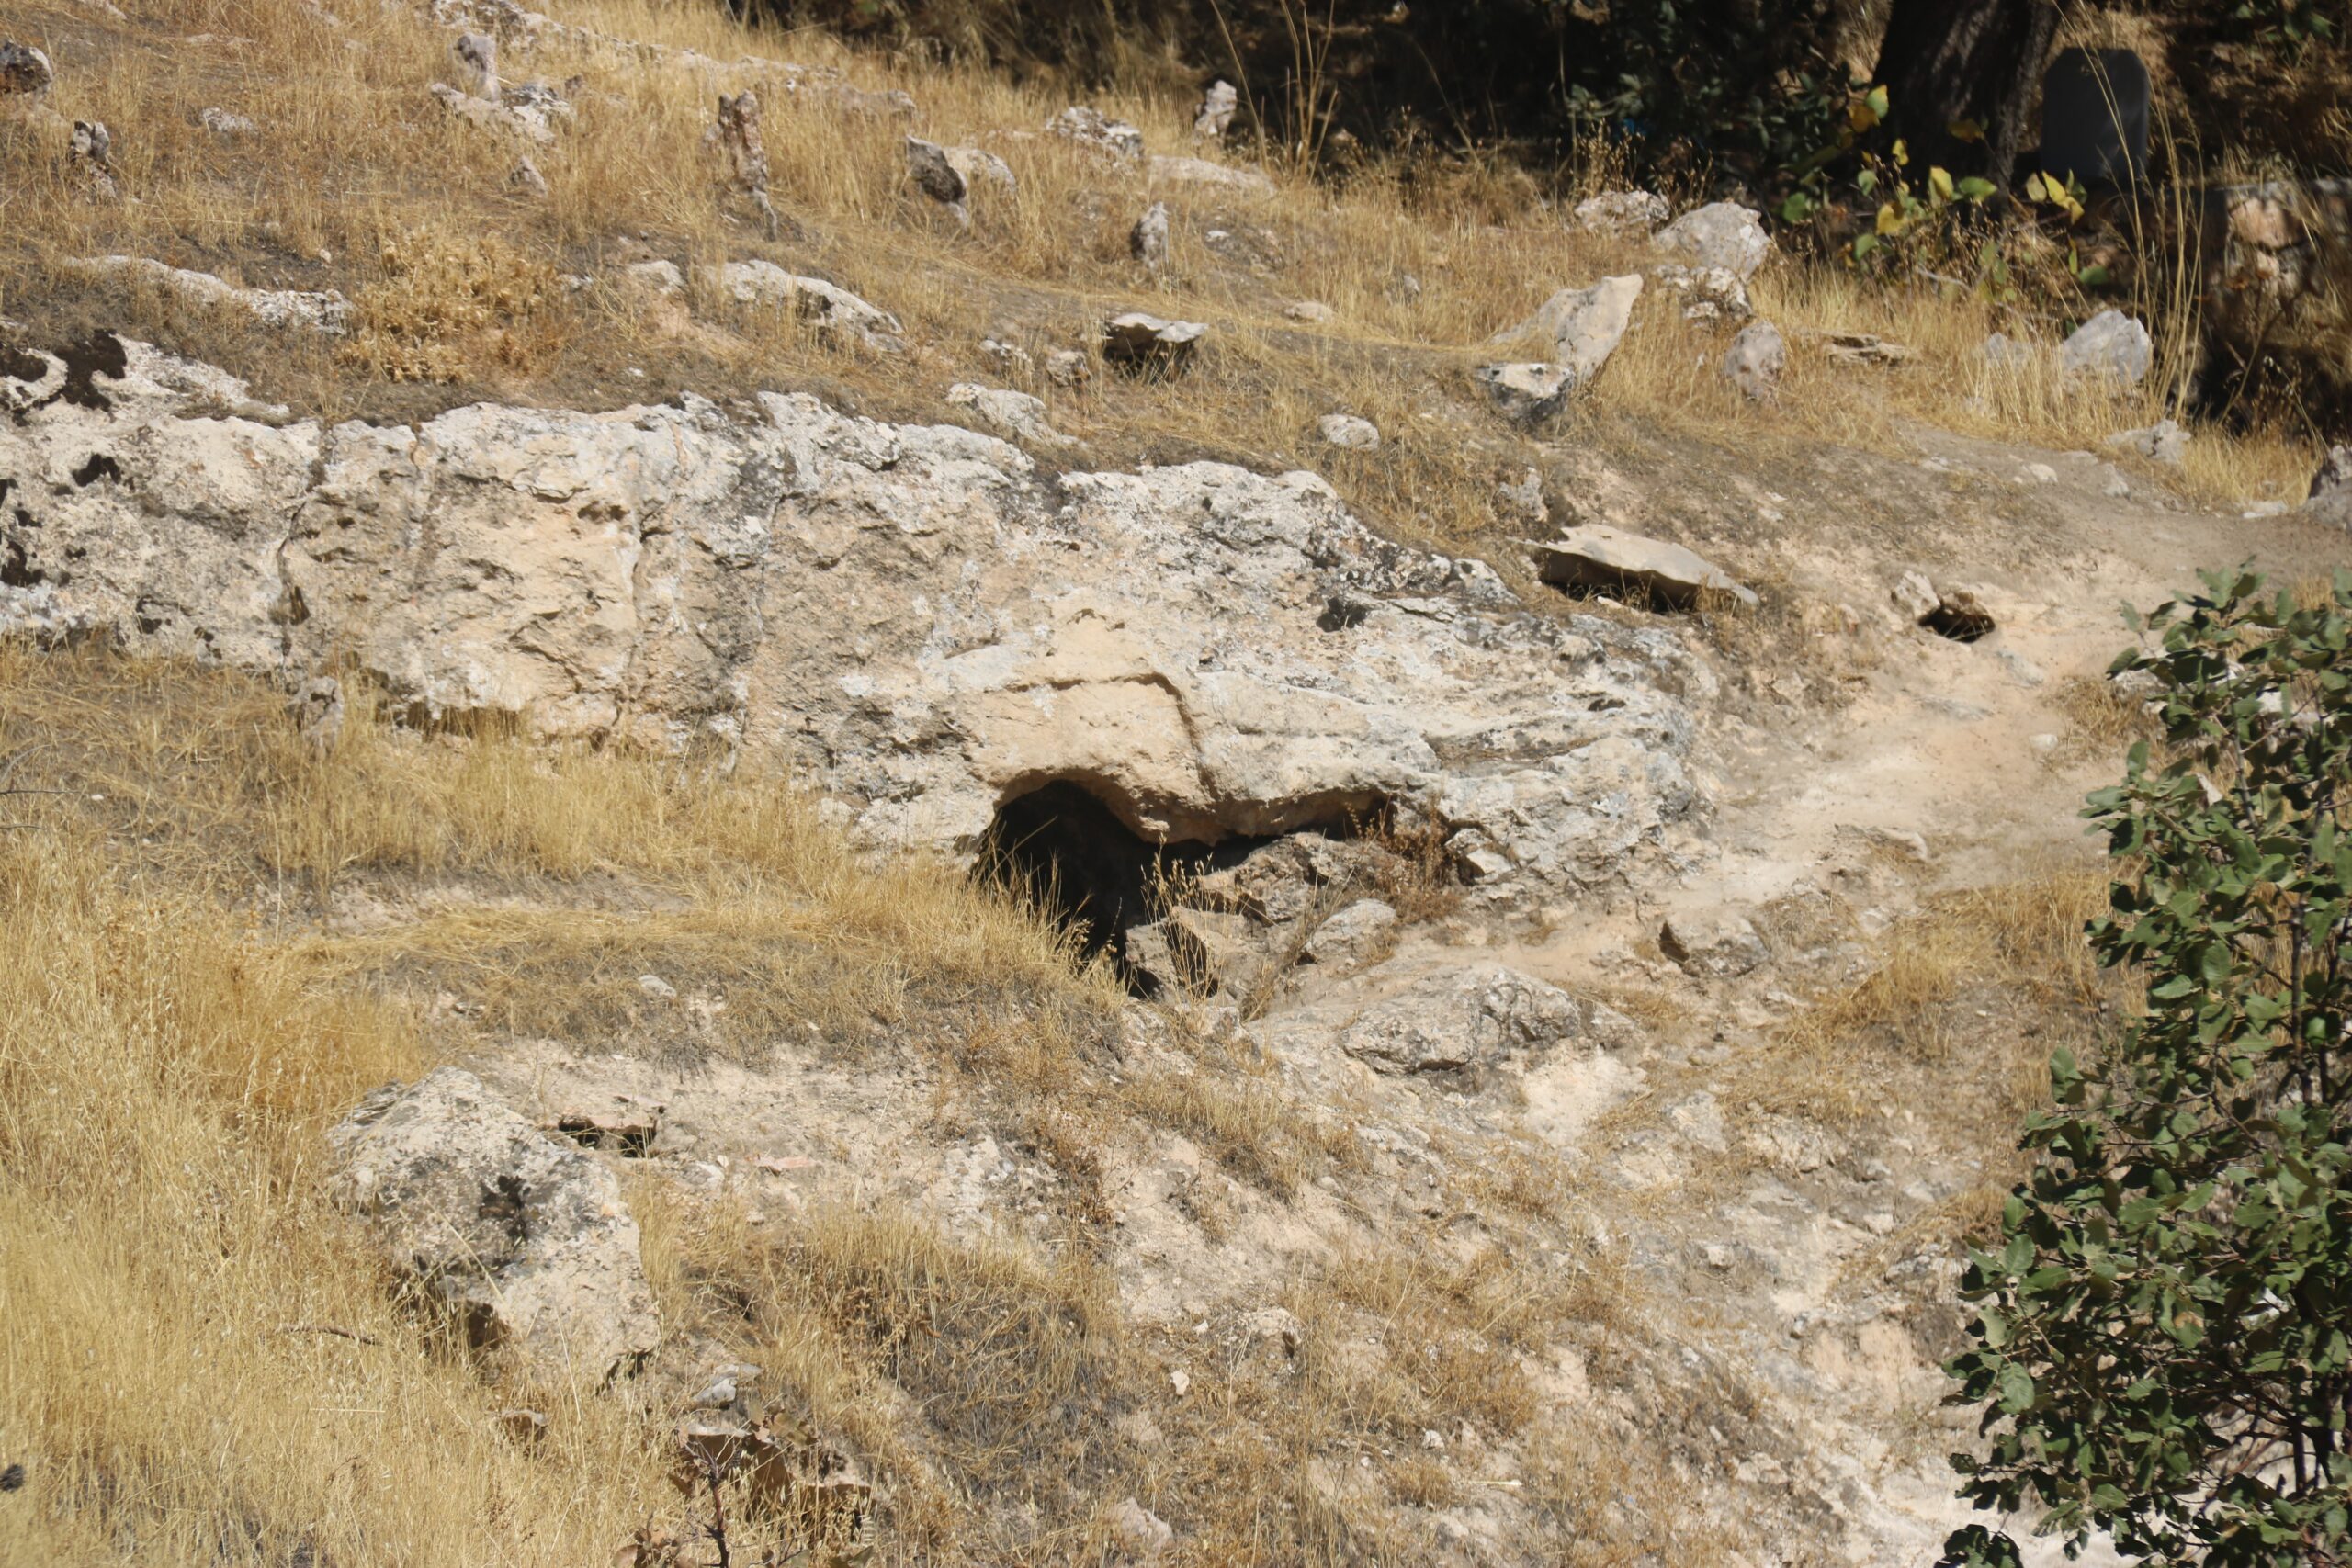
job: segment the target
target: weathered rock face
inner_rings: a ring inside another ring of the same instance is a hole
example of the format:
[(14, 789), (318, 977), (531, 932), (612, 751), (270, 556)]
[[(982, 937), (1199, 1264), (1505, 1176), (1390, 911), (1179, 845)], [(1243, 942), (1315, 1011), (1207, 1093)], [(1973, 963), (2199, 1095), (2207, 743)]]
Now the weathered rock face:
[(763, 419), (741, 420), (701, 400), (594, 414), (478, 404), (412, 427), (241, 418), (246, 389), (222, 374), (107, 337), (64, 359), (14, 352), (0, 359), (0, 475), (7, 476), (0, 632), (98, 632), (138, 650), (226, 661), (300, 678), (348, 660), (421, 710), (512, 713), (537, 732), (678, 746), (706, 736), (781, 755), (848, 808), (864, 840), (973, 852), (999, 807), (1052, 783), (1078, 784), (1148, 840), (1208, 841), (1337, 821), (1383, 801), (1411, 802), (1487, 856), (1479, 899), (1540, 898), (1600, 877), (1689, 807), (1687, 699), (1711, 695), (1713, 680), (1672, 633), (1531, 614), (1486, 566), (1396, 547), (1363, 528), (1320, 478), (1204, 464), (1047, 479), (1014, 446), (957, 427), (897, 426), (843, 415), (808, 396), (763, 396)]
[(1538, 1055), (1584, 1035), (1588, 1028), (1587, 1008), (1561, 989), (1497, 963), (1446, 967), (1414, 976), (1330, 1034), (1331, 1019), (1313, 1009), (1283, 1015), (1260, 1026), (1259, 1032), (1275, 1051), (1315, 1049), (1334, 1043), (1341, 1052), (1383, 1074), (1474, 1073), (1500, 1066), (1512, 1057)]
[(361, 1218), (388, 1256), (457, 1314), (475, 1345), (517, 1349), (538, 1376), (600, 1382), (642, 1359), (659, 1341), (658, 1318), (639, 1258), (639, 1233), (613, 1174), (579, 1147), (547, 1137), (460, 1068), (443, 1067), (404, 1089), (396, 1085), (373, 1094), (328, 1136), (335, 1168), (328, 1188), (335, 1202)]

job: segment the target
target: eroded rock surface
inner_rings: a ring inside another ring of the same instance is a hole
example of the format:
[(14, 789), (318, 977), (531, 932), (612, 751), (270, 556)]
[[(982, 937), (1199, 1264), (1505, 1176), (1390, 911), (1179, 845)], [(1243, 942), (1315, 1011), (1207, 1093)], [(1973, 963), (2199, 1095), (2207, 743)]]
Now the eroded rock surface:
[(337, 1204), (359, 1217), (389, 1258), (450, 1309), (478, 1348), (513, 1348), (540, 1377), (599, 1382), (633, 1366), (656, 1347), (660, 1327), (639, 1255), (639, 1232), (614, 1174), (576, 1145), (544, 1135), (468, 1071), (444, 1066), (410, 1087), (391, 1086), (370, 1096), (328, 1135), (334, 1168), (329, 1190)]
[(1147, 840), (1206, 842), (1337, 822), (1392, 801), (1425, 806), (1494, 861), (1479, 898), (1542, 897), (1606, 875), (1690, 807), (1688, 700), (1710, 696), (1713, 678), (1671, 632), (1531, 613), (1486, 565), (1405, 548), (1373, 535), (1315, 474), (1261, 475), (1216, 463), (1048, 478), (1012, 445), (957, 427), (899, 426), (844, 415), (810, 396), (763, 395), (759, 418), (736, 418), (704, 400), (595, 413), (476, 404), (413, 427), (240, 418), (249, 395), (222, 373), (107, 337), (119, 361), (13, 353), (1, 382), (0, 468), (11, 483), (0, 631), (102, 634), (132, 649), (305, 675), (348, 658), (422, 712), (513, 714), (535, 732), (680, 746), (704, 736), (782, 754), (848, 808), (865, 841), (976, 851), (1000, 806), (1052, 783), (1076, 784)]

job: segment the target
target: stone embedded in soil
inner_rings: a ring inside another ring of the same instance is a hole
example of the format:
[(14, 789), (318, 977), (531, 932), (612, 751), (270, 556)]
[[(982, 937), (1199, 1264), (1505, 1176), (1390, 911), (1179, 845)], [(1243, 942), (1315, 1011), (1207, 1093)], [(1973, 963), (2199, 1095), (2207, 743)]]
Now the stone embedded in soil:
[[(1673, 629), (1532, 614), (1489, 567), (1380, 538), (1315, 474), (1264, 475), (1213, 462), (1046, 477), (1019, 448), (956, 426), (865, 421), (798, 393), (730, 412), (700, 398), (595, 412), (474, 403), (411, 425), (244, 418), (250, 390), (220, 372), (128, 341), (77, 402), (64, 361), (28, 349), (0, 366), (0, 472), (34, 476), (0, 516), (0, 633), (106, 638), (138, 655), (198, 658), (293, 678), (341, 660), (418, 715), (509, 715), (527, 733), (684, 749), (715, 742), (775, 759), (828, 795), (857, 842), (976, 854), (1007, 803), (1057, 783), (1088, 795), (1144, 847), (1297, 834), (1411, 802), (1492, 862), (1463, 896), (1476, 909), (1532, 906), (1611, 876), (1692, 807), (1697, 791), (1682, 762), (1714, 677)], [(99, 455), (123, 476), (75, 483)]]
[(1148, 164), (1148, 178), (1157, 182), (1206, 186), (1252, 195), (1272, 195), (1276, 188), (1274, 182), (1261, 172), (1186, 156), (1152, 155)]
[(2119, 389), (2136, 385), (2147, 377), (2153, 367), (2153, 342), (2144, 324), (2111, 308), (2096, 315), (2068, 336), (2059, 352), (2060, 367), (2069, 377), (2104, 382)]
[(1166, 266), (1170, 254), (1170, 212), (1165, 203), (1154, 202), (1142, 215), (1130, 231), (1129, 246), (1131, 256), (1155, 273)]
[(786, 308), (816, 332), (851, 336), (870, 349), (891, 354), (903, 347), (899, 320), (850, 291), (826, 280), (792, 274), (771, 261), (756, 259), (729, 263), (706, 270), (706, 279), (714, 288), (741, 304)]
[(1104, 361), (1131, 369), (1163, 375), (1179, 373), (1189, 366), (1208, 329), (1204, 323), (1162, 319), (1142, 312), (1127, 312), (1104, 322), (1102, 351)]
[(1546, 362), (1517, 362), (1485, 366), (1474, 372), (1474, 379), (1498, 411), (1514, 424), (1532, 429), (1544, 425), (1561, 414), (1576, 384), (1569, 367)]
[(1556, 587), (1645, 594), (1667, 609), (1694, 608), (1708, 593), (1726, 596), (1751, 609), (1758, 605), (1758, 596), (1713, 562), (1679, 546), (1596, 525), (1569, 529), (1555, 540), (1530, 543), (1540, 579)]
[(1415, 979), (1401, 990), (1366, 1008), (1336, 1036), (1339, 1049), (1382, 1073), (1419, 1074), (1496, 1067), (1511, 1056), (1539, 1053), (1581, 1035), (1587, 1027), (1586, 1009), (1566, 991), (1498, 963), (1480, 963), (1442, 970)]
[(1323, 415), (1317, 422), (1317, 434), (1326, 445), (1340, 449), (1364, 451), (1378, 449), (1381, 444), (1380, 432), (1373, 423), (1361, 417), (1339, 413)]
[(1133, 124), (1110, 118), (1090, 106), (1071, 106), (1054, 117), (1045, 127), (1046, 133), (1092, 152), (1124, 163), (1140, 163), (1145, 156), (1143, 133)]
[(331, 1198), (360, 1221), (386, 1257), (448, 1310), (478, 1349), (510, 1348), (538, 1376), (600, 1383), (639, 1363), (659, 1343), (659, 1324), (639, 1256), (639, 1233), (613, 1174), (581, 1148), (541, 1134), (467, 1071), (443, 1066), (406, 1088), (394, 1085), (370, 1095), (329, 1134)]
[(1749, 974), (1767, 961), (1769, 954), (1760, 937), (1748, 919), (1734, 911), (1704, 910), (1676, 914), (1662, 924), (1658, 935), (1659, 948), (1668, 959), (1694, 977), (1713, 979), (1734, 978)]
[(191, 305), (243, 309), (266, 327), (303, 329), (331, 335), (345, 332), (352, 306), (339, 291), (239, 288), (210, 274), (170, 266), (156, 260), (119, 254), (77, 260), (69, 264), (76, 270), (96, 276), (119, 276), (159, 288)]
[(1721, 360), (1721, 371), (1749, 400), (1763, 401), (1776, 397), (1787, 357), (1785, 342), (1778, 329), (1770, 321), (1758, 321), (1747, 327), (1735, 336)]
[(1607, 238), (1632, 239), (1646, 238), (1670, 217), (1670, 208), (1663, 197), (1650, 191), (1638, 189), (1605, 192), (1579, 201), (1571, 211), (1570, 227)]
[(1363, 898), (1347, 905), (1321, 923), (1301, 949), (1304, 960), (1321, 965), (1339, 966), (1359, 964), (1374, 954), (1392, 939), (1399, 921), (1396, 909), (1377, 898)]
[(33, 96), (46, 93), (54, 82), (54, 69), (48, 55), (38, 47), (11, 40), (0, 40), (0, 96)]

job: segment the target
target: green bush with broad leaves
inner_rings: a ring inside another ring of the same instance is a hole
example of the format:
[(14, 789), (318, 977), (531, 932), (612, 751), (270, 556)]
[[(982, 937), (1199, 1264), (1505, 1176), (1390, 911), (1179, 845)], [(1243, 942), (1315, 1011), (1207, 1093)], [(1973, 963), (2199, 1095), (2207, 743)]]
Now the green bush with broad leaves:
[[(2104, 1530), (2124, 1556), (2163, 1564), (2279, 1568), (2352, 1564), (2352, 574), (2306, 605), (2244, 573), (2133, 622), (2143, 644), (2116, 661), (2114, 675), (2142, 684), (2163, 737), (2133, 747), (2123, 784), (2092, 795), (2086, 815), (2104, 830), (2118, 871), (2109, 913), (2087, 929), (2098, 957), (2146, 981), (2145, 1010), (2093, 1063), (2052, 1055), (2053, 1107), (2030, 1120), (2023, 1142), (2038, 1162), (2007, 1203), (1998, 1247), (1973, 1255), (1962, 1289), (1975, 1309), (1972, 1348), (1948, 1363), (1962, 1403), (1984, 1404), (1989, 1455), (1954, 1455), (1965, 1495), (1983, 1509), (2046, 1509), (2039, 1529), (2076, 1548)], [(1973, 1525), (1947, 1542), (1947, 1564), (2018, 1563), (2010, 1539)]]

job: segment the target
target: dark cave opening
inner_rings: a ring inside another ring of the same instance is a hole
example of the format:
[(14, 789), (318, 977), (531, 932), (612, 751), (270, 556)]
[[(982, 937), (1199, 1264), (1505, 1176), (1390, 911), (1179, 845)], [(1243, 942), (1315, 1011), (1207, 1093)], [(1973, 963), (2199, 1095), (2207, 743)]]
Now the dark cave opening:
[(1084, 959), (1106, 953), (1130, 989), (1148, 995), (1150, 983), (1129, 964), (1126, 951), (1126, 931), (1159, 917), (1153, 891), (1171, 873), (1201, 867), (1212, 858), (1212, 847), (1201, 842), (1158, 843), (1134, 832), (1105, 804), (1077, 783), (1058, 781), (1004, 803), (996, 811), (975, 876), (1034, 900), (1052, 919), (1077, 935)]

